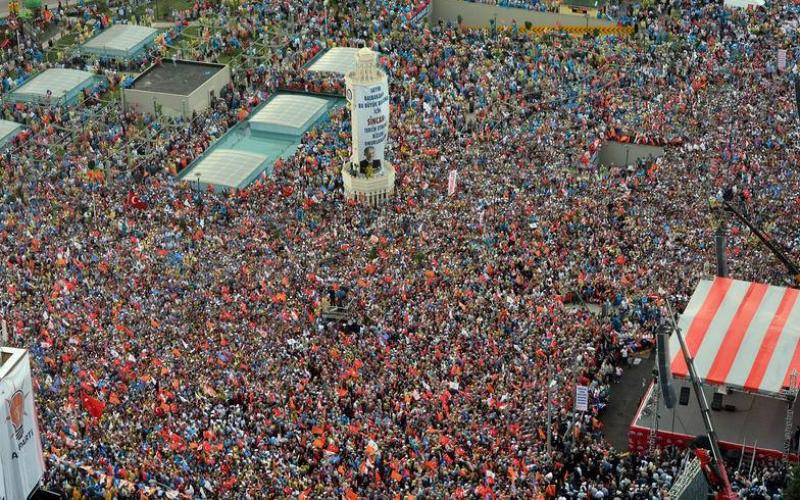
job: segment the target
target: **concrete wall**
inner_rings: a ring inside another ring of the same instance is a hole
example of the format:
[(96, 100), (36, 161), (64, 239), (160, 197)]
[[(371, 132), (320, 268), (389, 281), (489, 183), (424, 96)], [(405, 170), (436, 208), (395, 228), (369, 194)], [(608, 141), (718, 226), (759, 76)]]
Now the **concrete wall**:
[(187, 118), (195, 111), (199, 113), (209, 107), (210, 103), (210, 94), (213, 90), (215, 96), (219, 97), (221, 91), (231, 80), (231, 72), (229, 66), (225, 66), (189, 95), (187, 105), (188, 112)]
[(188, 107), (188, 96), (144, 91), (132, 89), (125, 89), (125, 105), (126, 109), (131, 109), (138, 112), (156, 114), (156, 104), (160, 105), (161, 109), (161, 113), (167, 116), (176, 117), (187, 115), (191, 115), (191, 111)]
[(664, 149), (660, 147), (608, 141), (601, 146), (598, 158), (598, 164), (609, 166), (625, 166), (633, 164), (640, 158), (657, 157), (664, 155)]
[(200, 113), (210, 106), (210, 93), (213, 89), (215, 95), (219, 96), (221, 91), (231, 80), (230, 68), (225, 66), (189, 95), (179, 95), (144, 91), (133, 89), (125, 89), (125, 109), (132, 109), (139, 112), (155, 114), (156, 103), (161, 106), (161, 111), (164, 115), (174, 117), (191, 117), (193, 112)]
[(154, 97), (153, 93), (132, 89), (123, 89), (126, 110), (132, 110), (136, 112), (154, 114)]
[(535, 12), (523, 9), (496, 6), (458, 0), (433, 0), (432, 23), (437, 23), (440, 19), (444, 22), (451, 21), (455, 24), (460, 14), (464, 24), (471, 27), (488, 26), (490, 20), (496, 18), (498, 25), (511, 25), (513, 20), (516, 20), (518, 26), (523, 28), (525, 21), (530, 21), (533, 26), (554, 26), (558, 24), (562, 26), (593, 27), (612, 27), (616, 25), (610, 21), (589, 16)]

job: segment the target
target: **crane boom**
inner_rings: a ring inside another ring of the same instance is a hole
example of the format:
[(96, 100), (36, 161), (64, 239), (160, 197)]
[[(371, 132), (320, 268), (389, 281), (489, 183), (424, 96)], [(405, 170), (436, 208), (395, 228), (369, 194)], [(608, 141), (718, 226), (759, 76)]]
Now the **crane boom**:
[(722, 491), (717, 497), (723, 499), (735, 499), (736, 497), (732, 490), (725, 468), (721, 452), (717, 435), (712, 422), (710, 409), (696, 372), (693, 360), (686, 344), (682, 333), (675, 320), (675, 315), (669, 300), (665, 300), (669, 312), (670, 324), (679, 341), (682, 353), (687, 366), (689, 377), (693, 387), (699, 406), (701, 410), (701, 414), (707, 437), (710, 443), (712, 458), (711, 464), (718, 479), (721, 484)]

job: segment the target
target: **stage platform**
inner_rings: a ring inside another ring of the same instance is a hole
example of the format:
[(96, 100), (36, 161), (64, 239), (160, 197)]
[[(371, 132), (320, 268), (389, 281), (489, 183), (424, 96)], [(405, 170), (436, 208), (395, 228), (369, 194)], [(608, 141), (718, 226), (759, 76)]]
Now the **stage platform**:
[[(782, 455), (784, 447), (785, 418), (787, 411), (787, 400), (755, 394), (730, 390), (729, 394), (723, 395), (722, 410), (711, 410), (712, 422), (720, 440), (720, 446), (728, 451), (740, 451), (744, 443), (749, 448), (755, 445), (760, 455), (778, 457)], [(699, 435), (705, 435), (705, 430), (696, 397), (689, 381), (675, 380), (676, 395), (680, 394), (681, 387), (688, 387), (690, 391), (689, 405), (676, 404), (672, 410), (667, 409), (660, 397), (658, 430), (660, 446), (677, 445), (685, 445)], [(654, 393), (652, 383), (631, 425), (629, 440), (629, 449), (641, 451), (647, 448), (649, 432), (654, 422), (648, 405)], [(708, 404), (712, 405), (715, 390), (714, 386), (703, 386)], [(800, 412), (795, 412), (792, 433), (800, 424)], [(728, 406), (736, 407), (732, 411), (724, 410)]]

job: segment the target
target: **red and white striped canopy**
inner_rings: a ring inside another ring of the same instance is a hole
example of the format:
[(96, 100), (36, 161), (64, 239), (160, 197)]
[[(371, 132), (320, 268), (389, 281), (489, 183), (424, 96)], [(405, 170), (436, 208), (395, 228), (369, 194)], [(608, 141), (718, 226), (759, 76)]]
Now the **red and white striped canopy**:
[[(800, 290), (716, 277), (713, 281), (701, 280), (680, 319), (679, 324), (699, 377), (707, 383), (725, 385), (765, 393), (776, 393), (789, 386), (792, 373), (800, 370)], [(671, 370), (675, 377), (688, 377), (688, 372), (676, 334), (670, 340)]]

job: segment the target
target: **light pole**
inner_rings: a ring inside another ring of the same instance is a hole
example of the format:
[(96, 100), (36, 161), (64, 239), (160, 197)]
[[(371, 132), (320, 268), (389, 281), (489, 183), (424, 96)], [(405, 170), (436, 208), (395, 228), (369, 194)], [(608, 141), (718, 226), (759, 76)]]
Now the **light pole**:
[(549, 457), (551, 452), (552, 430), (552, 400), (551, 396), (552, 380), (552, 362), (550, 354), (549, 352), (547, 355), (547, 424), (546, 447), (546, 451)]
[(329, 9), (329, 0), (324, 0), (323, 4), (325, 9), (325, 21), (324, 25), (325, 33), (325, 45), (327, 48), (327, 39), (329, 23), (329, 19), (328, 19), (330, 14)]
[(552, 448), (552, 414), (553, 410), (552, 405), (552, 390), (555, 383), (553, 378), (552, 355), (552, 348), (548, 348), (544, 350), (546, 358), (547, 365), (547, 384), (546, 388), (547, 406), (547, 417), (546, 450), (549, 458)]

